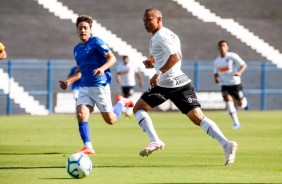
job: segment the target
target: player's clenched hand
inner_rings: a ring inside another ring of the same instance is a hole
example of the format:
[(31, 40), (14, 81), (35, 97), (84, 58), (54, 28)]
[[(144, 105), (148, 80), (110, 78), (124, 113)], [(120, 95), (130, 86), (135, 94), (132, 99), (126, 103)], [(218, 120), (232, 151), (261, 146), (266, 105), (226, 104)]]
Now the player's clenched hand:
[(104, 70), (100, 68), (98, 68), (94, 70), (93, 73), (94, 77), (96, 75), (100, 77), (104, 74)]
[(234, 76), (241, 76), (241, 73), (240, 72), (236, 72), (235, 71)]
[(152, 87), (157, 86), (157, 81), (159, 80), (159, 76), (158, 75), (154, 75), (150, 80), (150, 84)]
[(154, 68), (154, 67), (151, 61), (149, 60), (144, 60), (143, 63), (145, 66), (145, 68)]
[(66, 81), (59, 81), (60, 85), (60, 88), (64, 90), (66, 90), (68, 86), (68, 82)]

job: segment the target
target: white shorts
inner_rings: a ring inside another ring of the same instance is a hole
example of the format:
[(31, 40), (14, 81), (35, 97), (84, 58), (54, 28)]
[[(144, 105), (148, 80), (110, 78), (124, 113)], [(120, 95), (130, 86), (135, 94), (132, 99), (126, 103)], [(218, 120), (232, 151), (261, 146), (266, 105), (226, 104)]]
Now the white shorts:
[(100, 112), (112, 112), (113, 110), (111, 98), (111, 93), (110, 86), (108, 85), (104, 86), (92, 87), (81, 87), (79, 93), (79, 95), (77, 101), (77, 106), (82, 105), (88, 105), (93, 107), (94, 110), (95, 105), (97, 106)]
[(79, 95), (79, 89), (73, 89), (72, 92), (75, 99), (77, 99)]

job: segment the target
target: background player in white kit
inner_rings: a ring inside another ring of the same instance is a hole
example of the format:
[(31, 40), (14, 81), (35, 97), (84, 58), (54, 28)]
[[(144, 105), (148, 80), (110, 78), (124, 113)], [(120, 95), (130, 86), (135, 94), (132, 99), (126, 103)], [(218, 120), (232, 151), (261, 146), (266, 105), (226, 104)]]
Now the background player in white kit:
[[(119, 83), (121, 86), (122, 93), (125, 98), (131, 98), (134, 93), (134, 88), (136, 84), (135, 75), (137, 79), (139, 87), (142, 87), (144, 84), (142, 79), (141, 74), (138, 67), (134, 63), (130, 61), (128, 56), (122, 56), (123, 62), (120, 62), (117, 67), (117, 71), (116, 75), (117, 83)], [(132, 108), (126, 107), (125, 114), (127, 116), (131, 116), (132, 114)]]
[(214, 64), (214, 75), (216, 83), (221, 85), (221, 90), (223, 98), (227, 105), (227, 109), (233, 121), (233, 129), (237, 129), (241, 126), (238, 118), (236, 109), (234, 103), (239, 106), (243, 109), (248, 110), (248, 105), (247, 100), (244, 96), (243, 91), (242, 93), (243, 88), (241, 82), (241, 76), (247, 67), (247, 65), (237, 54), (232, 52), (228, 52), (229, 49), (227, 41), (222, 40), (218, 42), (218, 50), (220, 55), (215, 59)]
[(191, 80), (181, 71), (181, 60), (182, 58), (180, 42), (178, 36), (168, 29), (162, 26), (162, 14), (157, 8), (150, 8), (145, 11), (143, 19), (145, 28), (148, 32), (153, 34), (149, 47), (150, 57), (151, 60), (146, 60), (143, 62), (146, 68), (156, 68), (156, 73), (150, 80), (151, 88), (143, 94), (134, 107), (133, 111), (134, 111), (136, 119), (142, 130), (146, 132), (150, 139), (150, 144), (139, 152), (140, 156), (147, 156), (153, 152), (160, 149), (164, 149), (165, 144), (159, 138), (155, 130), (151, 119), (147, 112), (148, 111), (169, 99), (176, 105), (183, 114), (187, 115), (194, 124), (199, 126), (210, 136), (218, 141), (224, 149), (226, 159), (225, 161), (225, 165), (229, 165), (235, 162), (235, 153), (238, 146), (236, 142), (230, 141), (225, 137), (216, 124), (205, 116), (201, 110), (197, 97), (191, 84)]

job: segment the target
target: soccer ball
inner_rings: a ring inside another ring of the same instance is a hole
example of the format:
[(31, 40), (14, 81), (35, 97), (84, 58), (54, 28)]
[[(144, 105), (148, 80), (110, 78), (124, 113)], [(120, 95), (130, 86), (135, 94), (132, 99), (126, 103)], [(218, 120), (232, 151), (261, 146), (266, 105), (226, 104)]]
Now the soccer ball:
[(92, 162), (88, 156), (84, 154), (80, 153), (76, 153), (69, 156), (67, 161), (66, 164), (66, 168), (69, 175), (74, 178), (79, 179), (83, 178), (89, 175), (91, 170), (92, 170)]

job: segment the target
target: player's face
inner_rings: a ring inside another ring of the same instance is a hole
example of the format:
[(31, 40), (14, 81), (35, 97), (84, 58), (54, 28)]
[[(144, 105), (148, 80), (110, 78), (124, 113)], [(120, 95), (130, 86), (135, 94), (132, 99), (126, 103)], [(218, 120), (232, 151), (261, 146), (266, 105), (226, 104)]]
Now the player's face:
[(147, 32), (155, 34), (153, 33), (157, 32), (160, 28), (160, 25), (161, 17), (157, 17), (154, 12), (150, 11), (149, 12), (145, 12), (143, 18), (144, 26), (147, 31)]
[(226, 42), (222, 42), (224, 43), (221, 43), (218, 47), (219, 52), (221, 56), (225, 56), (228, 51), (229, 48), (227, 43)]
[(129, 60), (128, 58), (124, 58), (124, 64), (128, 64)]
[(77, 31), (78, 35), (82, 43), (83, 43), (87, 42), (91, 35), (91, 29), (89, 23), (85, 22), (81, 22), (78, 24)]

